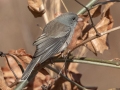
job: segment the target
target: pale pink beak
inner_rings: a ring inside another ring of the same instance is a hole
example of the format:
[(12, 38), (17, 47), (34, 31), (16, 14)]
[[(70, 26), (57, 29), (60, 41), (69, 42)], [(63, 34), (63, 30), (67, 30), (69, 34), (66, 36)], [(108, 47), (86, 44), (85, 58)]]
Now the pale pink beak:
[(78, 18), (77, 22), (78, 21), (79, 22), (84, 20), (82, 18)]

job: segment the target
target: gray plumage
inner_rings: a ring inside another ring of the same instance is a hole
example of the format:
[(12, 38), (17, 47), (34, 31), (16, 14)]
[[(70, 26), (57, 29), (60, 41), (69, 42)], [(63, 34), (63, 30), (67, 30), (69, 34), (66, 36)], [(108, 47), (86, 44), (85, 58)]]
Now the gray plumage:
[(64, 13), (48, 23), (45, 27), (43, 31), (41, 36), (34, 42), (34, 45), (36, 45), (36, 50), (32, 60), (28, 66), (27, 67), (21, 79), (22, 80), (23, 80), (27, 79), (36, 65), (36, 64), (41, 63), (42, 63), (48, 59), (49, 58), (58, 53), (62, 51), (67, 47), (71, 40), (74, 30), (75, 27), (77, 23), (78, 17), (76, 14), (72, 13)]

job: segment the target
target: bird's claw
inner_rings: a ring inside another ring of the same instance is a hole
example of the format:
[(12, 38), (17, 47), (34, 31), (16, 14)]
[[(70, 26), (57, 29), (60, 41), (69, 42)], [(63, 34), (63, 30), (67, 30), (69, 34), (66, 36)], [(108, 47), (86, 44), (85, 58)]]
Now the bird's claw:
[(65, 50), (62, 54), (61, 52), (61, 57), (64, 58), (65, 58), (69, 57), (70, 51), (71, 50)]

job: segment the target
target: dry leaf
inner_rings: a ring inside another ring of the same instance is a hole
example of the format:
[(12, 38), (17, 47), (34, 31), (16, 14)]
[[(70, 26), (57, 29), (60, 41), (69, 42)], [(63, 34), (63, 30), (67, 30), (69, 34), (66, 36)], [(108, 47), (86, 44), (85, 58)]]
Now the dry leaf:
[[(37, 89), (42, 90), (41, 86), (44, 85), (48, 86), (49, 85), (53, 83), (54, 81), (55, 80), (51, 78), (49, 74), (45, 69), (41, 69), (37, 75), (36, 76), (34, 80), (28, 84), (27, 88), (25, 89), (30, 90)], [(24, 69), (25, 69), (28, 63), (32, 60), (32, 56), (26, 53), (24, 49), (21, 49), (17, 50), (13, 50), (9, 51), (9, 54), (15, 55), (13, 56), (16, 57), (16, 58), (22, 65)], [(7, 62), (6, 64), (3, 68), (2, 66), (2, 70), (4, 78), (4, 79), (8, 85), (10, 85), (14, 83), (16, 79), (12, 72), (8, 66)], [(19, 67), (16, 62), (12, 57), (8, 56), (7, 55), (8, 59), (8, 60), (13, 70), (18, 78), (20, 79), (22, 75), (22, 73)], [(13, 88), (9, 89), (11, 90)], [(2, 89), (5, 90), (7, 89)], [(9, 88), (8, 86), (7, 88)]]
[[(106, 3), (106, 5), (103, 11), (101, 20), (99, 22), (96, 26), (96, 29), (99, 30), (97, 31), (101, 33), (106, 31), (112, 28), (113, 24), (113, 20), (111, 15), (110, 14), (110, 7), (111, 4), (112, 6), (111, 2), (110, 5), (109, 4), (107, 4)], [(92, 45), (92, 47), (87, 47), (92, 50), (91, 51), (93, 50), (91, 48), (95, 48), (95, 50), (101, 52), (99, 53), (103, 53), (105, 51), (103, 50), (108, 50), (109, 45), (108, 47), (108, 45), (107, 34), (103, 36), (98, 38), (91, 41)], [(94, 29), (92, 28), (89, 32), (89, 37), (91, 37), (95, 35), (96, 34)], [(106, 6), (108, 5), (109, 6), (109, 8)]]
[(34, 16), (35, 17), (41, 17), (45, 12), (45, 10), (40, 6), (43, 4), (42, 0), (28, 0), (28, 8)]
[[(52, 90), (83, 90), (81, 89), (80, 89), (75, 85), (72, 84), (64, 79), (65, 78), (59, 77), (59, 79), (57, 79), (54, 85), (51, 89)], [(71, 80), (81, 85), (82, 86), (83, 86), (80, 81), (81, 75), (80, 73), (76, 73), (71, 71), (67, 71), (67, 77)], [(97, 87), (89, 87), (88, 90), (97, 90)]]
[(87, 42), (89, 43), (86, 43), (86, 47), (88, 47), (88, 49), (94, 53), (96, 56), (97, 54), (96, 50), (91, 42)]
[[(84, 16), (83, 15), (79, 15), (79, 17), (80, 17), (84, 20), (81, 22), (79, 22), (79, 25), (78, 23), (75, 29), (75, 34), (74, 32), (73, 37), (75, 36), (75, 38), (73, 38), (73, 41), (72, 43), (72, 40), (70, 44), (73, 43), (73, 45), (71, 48), (72, 49), (78, 45), (89, 36), (88, 35), (87, 33), (90, 28), (89, 26), (90, 26), (88, 22), (86, 22), (86, 20)], [(87, 48), (85, 46), (81, 46), (79, 47), (74, 50), (73, 50), (71, 54), (77, 58), (81, 57), (85, 57), (87, 52), (88, 52)], [(78, 32), (78, 30), (79, 30), (79, 31)], [(69, 48), (69, 50), (70, 50), (70, 49)]]
[(98, 17), (101, 13), (101, 7), (103, 6), (99, 5), (97, 6), (96, 6), (92, 9), (90, 10), (90, 14), (92, 17), (93, 18)]
[[(96, 24), (96, 28), (100, 33), (108, 30), (112, 28), (113, 24), (113, 19), (111, 15), (110, 14), (110, 7), (115, 3), (114, 2), (106, 4), (102, 12), (102, 14), (101, 11), (101, 7), (103, 6), (99, 5), (90, 10), (90, 14), (92, 15), (91, 17), (97, 17), (101, 14), (101, 17), (101, 18), (97, 25)], [(101, 37), (93, 40), (92, 41), (87, 43), (85, 46), (96, 55), (97, 55), (97, 51), (100, 51), (98, 52), (103, 53), (103, 51), (108, 49), (108, 44), (107, 35), (105, 35)], [(80, 44), (83, 40), (87, 40), (86, 39), (96, 35), (95, 31), (92, 27), (88, 22), (89, 19), (90, 21), (90, 17), (89, 18), (88, 14), (86, 15), (81, 15), (79, 16), (83, 18), (84, 27), (83, 25), (82, 36), (82, 40), (77, 44)], [(78, 49), (77, 51), (79, 51)]]
[(6, 84), (4, 79), (3, 72), (0, 67), (0, 90), (12, 90), (12, 88), (9, 88)]
[(9, 53), (16, 56), (21, 60), (27, 64), (30, 63), (32, 56), (32, 55), (25, 53), (27, 52), (23, 49), (19, 49), (17, 50), (13, 50), (9, 51)]

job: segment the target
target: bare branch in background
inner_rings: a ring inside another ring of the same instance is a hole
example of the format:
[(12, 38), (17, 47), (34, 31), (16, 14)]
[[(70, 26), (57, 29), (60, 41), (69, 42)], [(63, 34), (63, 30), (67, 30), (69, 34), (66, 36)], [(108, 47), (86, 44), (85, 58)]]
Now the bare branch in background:
[(62, 1), (64, 0), (61, 0), (62, 3), (67, 13), (68, 12), (69, 12), (64, 2)]

